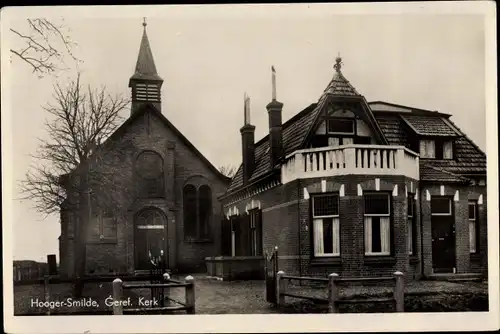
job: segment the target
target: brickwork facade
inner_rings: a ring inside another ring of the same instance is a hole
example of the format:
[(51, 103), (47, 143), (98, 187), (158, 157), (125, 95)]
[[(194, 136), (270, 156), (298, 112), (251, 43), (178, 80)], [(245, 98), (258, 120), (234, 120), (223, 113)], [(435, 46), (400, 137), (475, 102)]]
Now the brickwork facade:
[[(216, 173), (182, 140), (160, 118), (155, 112), (147, 111), (143, 114), (136, 117), (123, 134), (119, 142), (128, 144), (127, 150), (123, 151), (127, 160), (117, 172), (125, 178), (129, 178), (132, 184), (137, 181), (134, 169), (134, 161), (140, 153), (146, 150), (158, 153), (162, 158), (164, 165), (165, 196), (158, 198), (147, 198), (139, 197), (131, 198), (121, 206), (129, 208), (121, 219), (116, 219), (116, 237), (110, 240), (101, 240), (89, 239), (87, 246), (86, 270), (88, 274), (131, 273), (136, 269), (134, 248), (136, 231), (135, 222), (137, 215), (145, 210), (159, 210), (164, 218), (165, 255), (168, 267), (173, 270), (188, 271), (205, 271), (204, 257), (220, 254), (220, 240), (221, 204), (216, 198), (225, 192), (228, 180)], [(202, 240), (188, 240), (184, 239), (183, 187), (187, 184), (192, 184), (197, 187), (208, 184), (212, 192), (212, 209), (208, 237)], [(77, 210), (71, 214), (61, 215), (63, 229), (60, 242), (61, 271), (70, 276), (74, 273), (74, 242), (68, 230), (74, 231), (78, 214)], [(92, 220), (91, 225), (98, 223)]]
[[(403, 271), (409, 279), (418, 279), (433, 273), (431, 210), (430, 201), (427, 192), (432, 196), (441, 195), (441, 185), (421, 184), (416, 180), (400, 176), (347, 175), (335, 177), (297, 180), (271, 189), (257, 195), (225, 206), (225, 210), (236, 207), (239, 212), (244, 212), (245, 206), (252, 201), (259, 201), (263, 214), (263, 241), (264, 249), (270, 251), (278, 245), (280, 260), (280, 269), (290, 274), (308, 276), (324, 276), (335, 271), (344, 276), (374, 276), (389, 275), (396, 271)], [(456, 273), (487, 273), (487, 258), (486, 191), (486, 187), (448, 184), (443, 186), (445, 196), (455, 197), (457, 190), (459, 195), (453, 199), (455, 230)], [(366, 256), (364, 250), (364, 199), (359, 193), (358, 184), (364, 192), (377, 192), (376, 183), (378, 181), (378, 192), (390, 192), (392, 204), (391, 220), (392, 248), (390, 256)], [(312, 196), (324, 193), (339, 193), (340, 239), (340, 257), (314, 258), (313, 251), (312, 218), (310, 205)], [(474, 254), (470, 254), (468, 208), (469, 201), (478, 201), (482, 194), (482, 199), (478, 205), (478, 251)], [(408, 253), (408, 204), (409, 199), (414, 201), (413, 254)]]

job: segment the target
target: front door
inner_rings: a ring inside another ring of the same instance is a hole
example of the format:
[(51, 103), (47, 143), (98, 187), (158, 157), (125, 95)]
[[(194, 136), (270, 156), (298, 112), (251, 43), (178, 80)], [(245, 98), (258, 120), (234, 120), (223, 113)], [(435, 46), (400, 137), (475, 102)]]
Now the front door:
[(432, 251), (433, 273), (450, 273), (454, 272), (456, 265), (455, 242), (455, 236), (454, 217), (451, 205), (451, 199), (443, 197), (433, 198), (431, 202), (432, 217), (431, 221), (432, 229)]
[(152, 268), (153, 264), (167, 259), (166, 226), (164, 217), (162, 212), (156, 209), (152, 209), (141, 212), (136, 218), (135, 225), (134, 245), (135, 257), (135, 270), (148, 270)]

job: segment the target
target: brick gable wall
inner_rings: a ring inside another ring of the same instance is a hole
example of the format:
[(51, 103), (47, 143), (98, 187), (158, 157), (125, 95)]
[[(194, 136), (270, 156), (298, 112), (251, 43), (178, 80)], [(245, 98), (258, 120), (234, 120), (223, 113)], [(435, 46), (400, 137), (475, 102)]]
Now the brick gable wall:
[[(152, 150), (160, 154), (164, 162), (165, 197), (153, 199), (128, 198), (121, 206), (131, 208), (117, 223), (117, 238), (115, 242), (93, 242), (88, 244), (87, 251), (87, 272), (98, 274), (113, 272), (134, 272), (134, 216), (145, 208), (154, 208), (160, 210), (164, 215), (167, 222), (166, 235), (168, 242), (168, 264), (170, 268), (189, 271), (204, 270), (204, 257), (218, 255), (220, 246), (221, 205), (216, 198), (226, 191), (227, 184), (217, 175), (181, 140), (168, 128), (164, 124), (159, 117), (148, 111), (131, 123), (118, 143), (126, 146), (126, 163), (121, 166), (120, 174), (129, 179), (132, 186), (136, 180), (133, 170), (133, 159), (143, 150)], [(182, 190), (187, 180), (196, 175), (212, 188), (212, 218), (210, 226), (211, 240), (204, 242), (184, 242), (184, 232)], [(65, 245), (60, 256), (66, 259), (64, 271), (71, 275), (73, 271), (74, 261), (68, 236), (64, 234), (61, 244)], [(73, 219), (68, 219), (62, 224), (74, 224)]]

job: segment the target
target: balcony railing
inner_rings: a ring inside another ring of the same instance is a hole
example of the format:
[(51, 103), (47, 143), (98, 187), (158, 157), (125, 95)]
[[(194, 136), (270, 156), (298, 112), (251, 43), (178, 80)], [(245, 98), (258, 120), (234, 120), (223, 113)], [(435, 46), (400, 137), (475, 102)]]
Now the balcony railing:
[(381, 175), (403, 175), (418, 180), (419, 178), (419, 158), (418, 154), (402, 146), (364, 145), (350, 145), (327, 147), (298, 150), (287, 156), (281, 170), (282, 184), (298, 179), (354, 174)]

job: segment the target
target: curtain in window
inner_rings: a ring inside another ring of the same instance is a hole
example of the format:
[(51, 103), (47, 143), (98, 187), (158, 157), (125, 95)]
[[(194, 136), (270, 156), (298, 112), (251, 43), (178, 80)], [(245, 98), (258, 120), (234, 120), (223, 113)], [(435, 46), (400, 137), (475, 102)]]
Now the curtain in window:
[(343, 138), (343, 145), (347, 145), (355, 143), (354, 142), (353, 138)]
[(340, 254), (340, 224), (339, 217), (335, 217), (334, 219), (333, 217), (333, 253), (336, 254)]
[(371, 217), (365, 217), (365, 253), (371, 253), (372, 249), (372, 221)]
[(380, 223), (381, 243), (381, 253), (385, 254), (389, 254), (390, 252), (390, 217), (380, 217)]
[(476, 228), (475, 221), (469, 221), (469, 231), (470, 249), (470, 253), (475, 253), (476, 251)]
[(452, 159), (453, 157), (453, 149), (452, 141), (447, 141), (443, 143), (443, 159)]
[(432, 140), (420, 140), (420, 156), (423, 158), (435, 158), (435, 142)]
[[(379, 238), (380, 242), (380, 254), (386, 255), (390, 254), (390, 217), (379, 217), (380, 229), (380, 235), (373, 235), (372, 217), (365, 217), (365, 254), (373, 254), (373, 238)], [(376, 241), (378, 245), (378, 241), (376, 240)]]
[(336, 137), (329, 137), (328, 140), (328, 146), (336, 147), (340, 145), (340, 139)]
[(408, 252), (409, 254), (413, 254), (413, 223), (412, 218), (409, 218), (408, 221), (408, 234), (407, 232), (408, 240)]
[(313, 226), (314, 232), (313, 230), (314, 236), (314, 249), (315, 255), (322, 255), (324, 254), (323, 235), (323, 220), (321, 219), (315, 219), (313, 222)]

